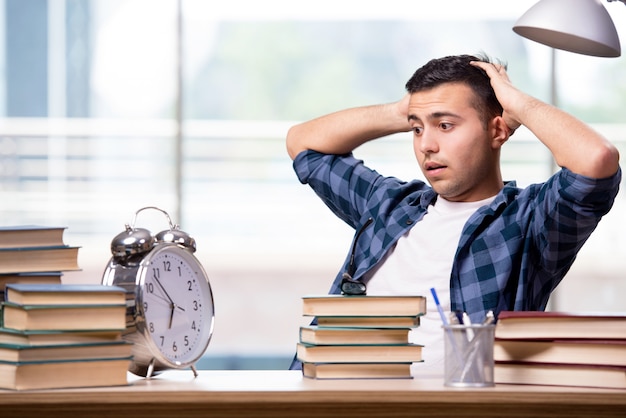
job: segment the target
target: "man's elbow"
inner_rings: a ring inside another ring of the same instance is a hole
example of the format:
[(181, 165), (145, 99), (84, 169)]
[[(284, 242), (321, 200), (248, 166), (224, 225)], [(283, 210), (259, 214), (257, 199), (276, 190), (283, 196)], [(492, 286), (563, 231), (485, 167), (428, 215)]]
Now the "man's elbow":
[(299, 124), (291, 127), (288, 131), (286, 138), (286, 146), (288, 154), (293, 161), (298, 154), (306, 149), (302, 144), (301, 137), (299, 133)]
[(612, 144), (609, 143), (604, 146), (598, 148), (596, 153), (589, 160), (592, 164), (590, 172), (587, 176), (595, 178), (606, 178), (615, 174), (619, 168), (619, 159), (620, 157), (618, 149)]

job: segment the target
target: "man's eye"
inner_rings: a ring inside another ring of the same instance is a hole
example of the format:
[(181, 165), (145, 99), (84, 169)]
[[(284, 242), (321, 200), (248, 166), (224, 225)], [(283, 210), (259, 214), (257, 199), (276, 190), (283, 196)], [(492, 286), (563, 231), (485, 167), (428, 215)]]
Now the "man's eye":
[(413, 127), (413, 130), (415, 134), (421, 134), (423, 132), (423, 128), (421, 127)]
[(454, 126), (450, 123), (441, 123), (440, 126), (441, 129), (446, 130), (450, 129)]

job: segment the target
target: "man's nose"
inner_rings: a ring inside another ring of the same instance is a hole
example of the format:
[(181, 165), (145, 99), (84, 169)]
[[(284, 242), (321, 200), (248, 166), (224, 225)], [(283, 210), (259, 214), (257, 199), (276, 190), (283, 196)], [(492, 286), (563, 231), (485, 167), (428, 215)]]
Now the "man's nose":
[(431, 131), (427, 130), (423, 130), (422, 134), (418, 140), (419, 142), (419, 151), (425, 154), (435, 153), (439, 150), (437, 137), (436, 132)]

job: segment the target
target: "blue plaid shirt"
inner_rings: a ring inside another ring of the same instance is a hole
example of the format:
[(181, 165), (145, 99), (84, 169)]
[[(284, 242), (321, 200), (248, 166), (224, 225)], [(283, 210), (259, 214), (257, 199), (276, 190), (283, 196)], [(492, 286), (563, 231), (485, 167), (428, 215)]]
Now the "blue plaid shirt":
[[(497, 314), (503, 310), (545, 310), (549, 296), (568, 271), (581, 247), (596, 227), (602, 216), (609, 211), (617, 194), (621, 177), (621, 169), (610, 178), (598, 180), (580, 176), (564, 168), (544, 183), (531, 185), (524, 189), (517, 188), (515, 182), (507, 182), (490, 205), (483, 206), (472, 215), (464, 226), (452, 267), (450, 278), (451, 309), (468, 312), (472, 321), (482, 322), (487, 311), (492, 310)], [(385, 177), (370, 169), (351, 155), (326, 155), (310, 150), (299, 154), (294, 162), (294, 168), (302, 184), (308, 183), (336, 215), (357, 230), (371, 217), (375, 222), (366, 228), (356, 244), (354, 279), (359, 279), (382, 259), (385, 253), (417, 222), (421, 220), (437, 196), (431, 187), (419, 180), (404, 182), (392, 177)], [(349, 253), (329, 292), (340, 294), (341, 274), (348, 269), (350, 258)]]

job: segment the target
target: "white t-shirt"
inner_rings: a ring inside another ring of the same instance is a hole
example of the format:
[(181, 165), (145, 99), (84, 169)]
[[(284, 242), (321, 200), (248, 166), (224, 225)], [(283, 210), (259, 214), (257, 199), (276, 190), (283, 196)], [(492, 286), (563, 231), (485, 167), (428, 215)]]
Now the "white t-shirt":
[(444, 312), (450, 312), (450, 277), (452, 265), (464, 225), (472, 214), (479, 208), (490, 203), (496, 196), (476, 202), (451, 202), (439, 197), (434, 205), (430, 206), (424, 218), (408, 231), (386, 255), (364, 278), (367, 282), (367, 295), (422, 295), (427, 297), (427, 314), (421, 318), (420, 326), (410, 332), (410, 342), (423, 345), (423, 363), (414, 363), (411, 370), (414, 376), (443, 373), (443, 359), (444, 355), (442, 321), (429, 289), (435, 288)]

